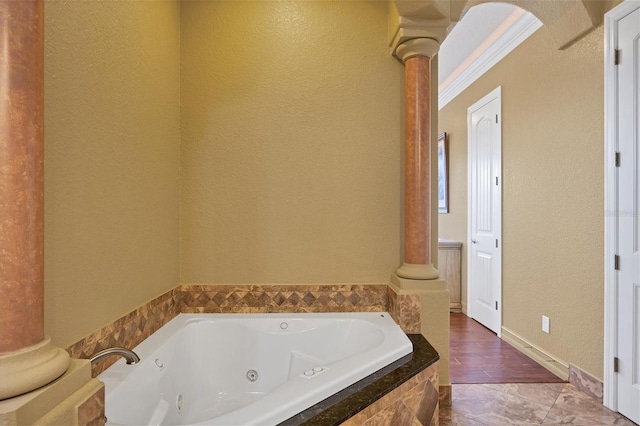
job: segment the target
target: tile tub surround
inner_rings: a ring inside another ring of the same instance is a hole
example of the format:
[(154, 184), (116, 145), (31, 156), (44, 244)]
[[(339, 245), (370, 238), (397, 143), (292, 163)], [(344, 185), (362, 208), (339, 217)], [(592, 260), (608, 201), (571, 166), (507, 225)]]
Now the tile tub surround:
[[(390, 311), (390, 298), (393, 298), (394, 319), (402, 325), (404, 330), (414, 330), (420, 333), (420, 308), (419, 295), (397, 295), (384, 284), (333, 284), (329, 285), (181, 285), (165, 293), (73, 344), (67, 349), (73, 358), (87, 358), (106, 347), (119, 346), (133, 348), (181, 312), (188, 313), (319, 312), (377, 312)], [(415, 347), (410, 362), (403, 358), (402, 365), (390, 373), (387, 368), (374, 374), (377, 385), (367, 387), (366, 392), (355, 392), (356, 388), (350, 387), (340, 398), (350, 397), (333, 407), (328, 416), (345, 409), (351, 414), (345, 416), (343, 411), (341, 422), (366, 407), (371, 416), (377, 415), (379, 411), (385, 411), (368, 423), (376, 422), (393, 411), (394, 421), (403, 421), (407, 419), (424, 418), (430, 413), (437, 422), (437, 399), (433, 411), (425, 408), (431, 399), (422, 400), (422, 394), (430, 395), (428, 384), (438, 390), (439, 373), (435, 362), (440, 358), (431, 345), (419, 334), (409, 335)], [(116, 357), (104, 359), (91, 368), (94, 378), (116, 361)], [(354, 385), (362, 388), (366, 379)], [(318, 424), (319, 418), (315, 418), (310, 424)]]
[(439, 406), (442, 407), (449, 407), (451, 406), (452, 398), (452, 386), (450, 385), (441, 385), (439, 388)]
[(77, 406), (78, 420), (78, 425), (89, 425), (93, 426), (104, 425), (106, 420), (105, 413), (105, 388), (103, 383), (97, 392), (86, 400)]
[[(188, 284), (174, 288), (81, 339), (67, 348), (71, 357), (88, 359), (94, 354), (109, 347), (118, 346), (133, 348), (180, 313), (243, 313), (356, 312), (383, 312), (388, 310), (387, 284), (347, 284), (309, 285), (292, 284), (272, 285), (216, 285)], [(92, 375), (96, 376), (117, 361), (117, 357), (108, 357), (92, 366)]]
[(437, 425), (438, 413), (438, 354), (422, 335), (416, 334), (408, 335), (414, 346), (414, 352), (410, 354), (280, 424), (279, 426), (303, 425), (307, 426), (360, 425), (378, 425), (382, 424), (401, 425)]
[(186, 313), (267, 313), (338, 312), (382, 312), (387, 310), (388, 303), (387, 284), (372, 284), (368, 285), (354, 284), (304, 285), (298, 284), (282, 285), (263, 284), (265, 285), (181, 285), (180, 289), (182, 296), (181, 312)]
[(388, 307), (388, 311), (392, 317), (401, 327), (406, 333), (421, 333), (421, 309), (420, 294), (397, 294), (389, 285), (387, 288)]
[[(92, 333), (86, 336), (66, 349), (73, 358), (87, 359), (96, 353), (104, 349), (115, 346), (121, 346), (127, 348), (132, 348), (136, 346), (180, 313), (180, 303), (181, 297), (179, 288), (174, 288)], [(92, 366), (92, 375), (95, 377), (119, 359), (115, 356), (105, 358)]]
[[(363, 425), (367, 426), (386, 425), (439, 426), (439, 420), (438, 391), (436, 390), (438, 382), (438, 365), (433, 365), (404, 385), (393, 391), (384, 398), (368, 407), (357, 415), (342, 424), (346, 426)], [(385, 407), (388, 403), (392, 404)]]

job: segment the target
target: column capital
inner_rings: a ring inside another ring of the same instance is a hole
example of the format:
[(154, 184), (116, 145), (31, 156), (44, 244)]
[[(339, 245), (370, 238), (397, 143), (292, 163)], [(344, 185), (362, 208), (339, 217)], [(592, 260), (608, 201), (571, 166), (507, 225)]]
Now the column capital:
[(436, 40), (429, 38), (413, 38), (398, 45), (395, 54), (404, 64), (409, 58), (417, 56), (425, 56), (431, 58), (433, 58), (438, 52), (440, 45)]

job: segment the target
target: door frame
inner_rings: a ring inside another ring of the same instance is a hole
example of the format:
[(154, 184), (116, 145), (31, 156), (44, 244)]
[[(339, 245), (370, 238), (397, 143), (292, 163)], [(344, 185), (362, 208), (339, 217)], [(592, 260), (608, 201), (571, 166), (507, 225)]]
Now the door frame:
[(608, 408), (614, 411), (618, 411), (617, 376), (614, 372), (614, 359), (617, 355), (618, 335), (617, 320), (618, 316), (617, 295), (618, 282), (614, 264), (614, 258), (618, 242), (617, 221), (615, 213), (618, 201), (617, 191), (618, 185), (616, 177), (615, 154), (618, 149), (617, 136), (617, 104), (618, 100), (617, 93), (618, 80), (614, 60), (615, 49), (618, 44), (618, 36), (617, 25), (618, 21), (638, 7), (638, 0), (626, 0), (605, 14), (604, 21), (604, 98), (604, 172), (604, 206), (605, 210), (604, 225), (604, 328), (604, 349), (603, 404)]
[(499, 289), (496, 298), (498, 302), (498, 308), (497, 313), (499, 320), (499, 324), (497, 332), (497, 337), (501, 337), (503, 304), (502, 303), (502, 249), (503, 245), (502, 230), (502, 197), (503, 193), (502, 164), (502, 99), (501, 86), (498, 86), (467, 109), (467, 151), (468, 155), (467, 168), (467, 252), (466, 260), (467, 264), (467, 281), (466, 285), (467, 301), (466, 309), (468, 317), (473, 317), (473, 310), (471, 286), (471, 269), (472, 255), (470, 247), (470, 242), (472, 238), (471, 231), (471, 190), (472, 186), (471, 177), (471, 140), (470, 136), (471, 132), (471, 109), (476, 110), (493, 99), (497, 99), (500, 119), (499, 133), (500, 145), (499, 156), (498, 160), (499, 164), (497, 175), (499, 184), (499, 193), (498, 201), (499, 207), (497, 212), (499, 224), (497, 237), (499, 241), (498, 251), (499, 255), (498, 275)]

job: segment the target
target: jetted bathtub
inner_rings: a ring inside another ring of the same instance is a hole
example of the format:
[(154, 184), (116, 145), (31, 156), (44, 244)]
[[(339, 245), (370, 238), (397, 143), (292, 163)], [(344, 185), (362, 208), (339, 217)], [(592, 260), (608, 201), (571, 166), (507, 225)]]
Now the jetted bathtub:
[(108, 425), (276, 425), (412, 352), (412, 343), (387, 313), (369, 313), (275, 314), (180, 314), (135, 348), (142, 361), (135, 365), (128, 365), (121, 359), (97, 377), (106, 385), (106, 416)]

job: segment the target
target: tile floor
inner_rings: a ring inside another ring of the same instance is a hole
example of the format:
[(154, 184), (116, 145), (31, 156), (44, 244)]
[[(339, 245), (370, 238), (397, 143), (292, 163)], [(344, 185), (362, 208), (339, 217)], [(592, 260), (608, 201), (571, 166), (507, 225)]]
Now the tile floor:
[(481, 425), (494, 426), (527, 425), (576, 425), (587, 426), (620, 425), (635, 425), (631, 421), (609, 410), (570, 384), (563, 382), (533, 361), (500, 339), (496, 335), (464, 315), (451, 313), (451, 353), (452, 407), (440, 407), (440, 425)]
[(460, 384), (452, 386), (452, 407), (440, 407), (440, 426), (459, 425), (486, 425), (490, 426), (513, 425), (580, 425), (584, 426), (623, 425), (636, 425), (622, 416), (607, 409), (585, 394), (577, 390), (573, 385), (565, 383), (513, 383), (509, 384)]

